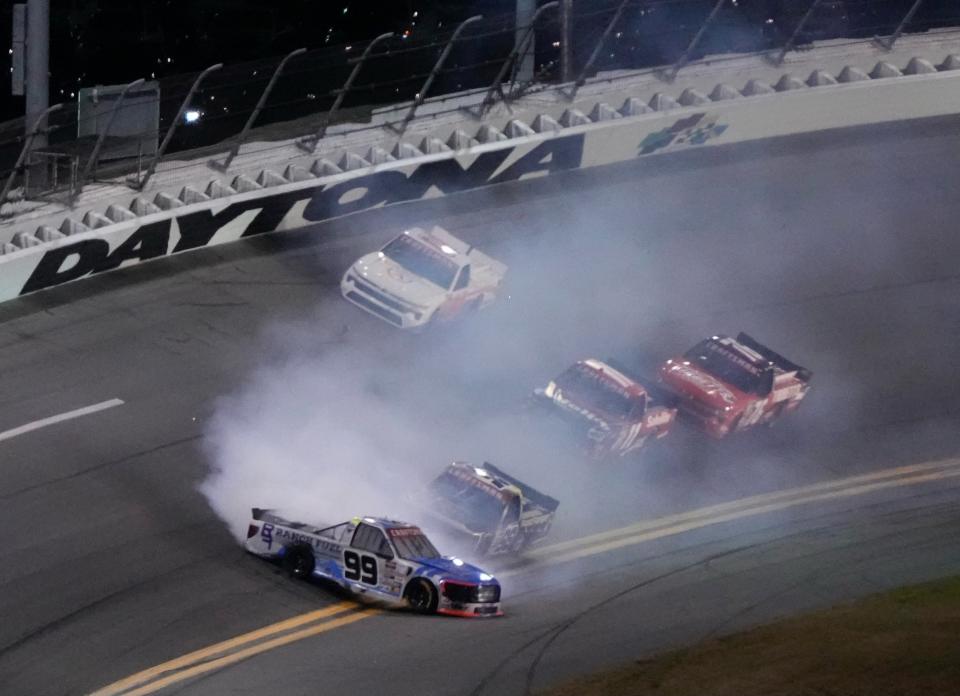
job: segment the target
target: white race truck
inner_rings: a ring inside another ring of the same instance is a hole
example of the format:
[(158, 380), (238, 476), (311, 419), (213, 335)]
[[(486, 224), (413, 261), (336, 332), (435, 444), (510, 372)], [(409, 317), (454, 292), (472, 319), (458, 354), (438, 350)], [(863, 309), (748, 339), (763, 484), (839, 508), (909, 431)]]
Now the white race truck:
[(508, 267), (458, 239), (441, 227), (435, 226), (429, 231), (419, 228), (409, 228), (378, 251), (363, 256), (348, 269), (341, 282), (341, 292), (344, 298), (364, 310), (400, 328), (421, 327), (431, 322), (448, 320), (464, 313), (484, 308), (494, 301)]

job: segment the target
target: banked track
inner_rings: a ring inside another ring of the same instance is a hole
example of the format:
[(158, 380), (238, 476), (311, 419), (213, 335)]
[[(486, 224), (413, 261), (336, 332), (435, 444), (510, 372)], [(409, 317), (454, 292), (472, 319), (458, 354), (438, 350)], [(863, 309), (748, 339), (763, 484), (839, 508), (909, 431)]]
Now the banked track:
[[(960, 494), (954, 461), (960, 442), (956, 404), (960, 375), (951, 365), (960, 334), (956, 179), (960, 129), (955, 121), (941, 120), (682, 154), (589, 175), (574, 174), (341, 220), (306, 231), (116, 273), (0, 307), (0, 432), (114, 398), (124, 404), (0, 440), (0, 514), (6, 539), (0, 560), (0, 682), (10, 694), (86, 693), (215, 643), (311, 612), (323, 612), (130, 683), (128, 693), (151, 693), (168, 676), (170, 693), (522, 693), (560, 678), (763, 620), (914, 580), (955, 572), (960, 563)], [(243, 555), (196, 489), (210, 462), (202, 438), (221, 396), (235, 392), (266, 364), (280, 376), (291, 344), (305, 364), (355, 369), (391, 400), (421, 408), (423, 460), (486, 456), (539, 483), (562, 500), (556, 543), (716, 504), (853, 476), (868, 478), (840, 486), (850, 494), (824, 497), (657, 534), (639, 529), (567, 545), (565, 563), (501, 569), (507, 590), (507, 618), (482, 622), (446, 621), (336, 606), (343, 598), (313, 586), (290, 583), (269, 566)], [(582, 354), (617, 355), (641, 367), (706, 334), (745, 328), (815, 370), (815, 389), (796, 417), (771, 431), (716, 447), (682, 435), (621, 468), (599, 470), (568, 460), (539, 428), (514, 422), (512, 407), (525, 391)], [(511, 264), (511, 298), (468, 324), (422, 335), (402, 335), (345, 305), (335, 291), (345, 265), (407, 223), (441, 222)], [(421, 384), (442, 384), (448, 397), (416, 403)], [(289, 635), (284, 645), (241, 653)], [(214, 669), (183, 672), (231, 656)], [(920, 466), (888, 477), (884, 469)]]

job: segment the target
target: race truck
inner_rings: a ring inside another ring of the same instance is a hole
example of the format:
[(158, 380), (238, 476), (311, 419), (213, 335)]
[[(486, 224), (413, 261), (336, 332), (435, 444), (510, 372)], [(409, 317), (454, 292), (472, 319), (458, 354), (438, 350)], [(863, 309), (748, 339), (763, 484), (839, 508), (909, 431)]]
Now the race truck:
[(464, 462), (453, 462), (428, 487), (425, 505), (429, 514), (441, 523), (447, 531), (468, 541), (477, 555), (491, 556), (517, 553), (543, 540), (550, 530), (559, 502), (510, 476), (486, 461), (481, 468)]
[(624, 456), (642, 447), (651, 436), (656, 439), (666, 436), (675, 422), (676, 410), (660, 403), (652, 387), (645, 387), (638, 378), (626, 375), (623, 371), (597, 359), (585, 359), (577, 362), (541, 389), (534, 390), (534, 401), (543, 404), (575, 426), (592, 457), (598, 460), (611, 456)]
[(341, 282), (341, 292), (344, 298), (364, 310), (400, 328), (422, 327), (432, 322), (450, 320), (460, 315), (484, 308), (494, 301), (506, 271), (506, 266), (475, 249), (438, 226), (429, 231), (419, 228), (408, 229), (376, 252), (363, 256), (346, 271)]
[(681, 356), (667, 360), (659, 370), (659, 382), (674, 395), (681, 415), (712, 437), (721, 438), (738, 431), (743, 431), (762, 423), (771, 423), (785, 413), (794, 410), (807, 393), (812, 373), (771, 350), (745, 333), (741, 333), (734, 339), (723, 336), (714, 336), (699, 343)]
[(292, 577), (307, 579), (316, 578), (334, 582), (354, 593), (396, 605), (406, 605), (419, 613), (436, 613), (467, 617), (500, 616), (500, 585), (492, 575), (455, 557), (441, 555), (420, 528), (406, 522), (374, 517), (356, 518), (333, 526), (317, 527), (284, 519), (270, 510), (254, 508), (245, 543), (246, 550), (258, 556), (280, 562)]

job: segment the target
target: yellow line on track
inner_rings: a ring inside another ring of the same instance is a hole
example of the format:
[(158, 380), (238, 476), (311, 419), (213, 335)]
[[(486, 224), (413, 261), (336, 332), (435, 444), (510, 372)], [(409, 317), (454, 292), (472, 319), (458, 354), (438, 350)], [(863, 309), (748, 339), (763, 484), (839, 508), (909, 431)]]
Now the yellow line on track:
[(534, 564), (528, 567), (511, 569), (496, 575), (501, 578), (519, 575), (539, 567), (566, 562), (729, 521), (781, 510), (804, 504), (856, 496), (884, 489), (913, 485), (951, 478), (960, 477), (960, 458), (894, 469), (745, 499), (662, 518), (537, 549), (529, 554), (528, 558), (536, 559)]
[(255, 641), (325, 618), (356, 608), (357, 603), (345, 601), (318, 610), (299, 615), (283, 621), (263, 627), (222, 642), (200, 649), (135, 674), (95, 691), (91, 696), (115, 696), (169, 672), (189, 666), (209, 658)]
[(135, 690), (124, 692), (124, 696), (141, 696), (154, 693), (172, 685), (212, 671), (218, 670), (264, 652), (362, 620), (381, 613), (381, 610), (359, 610), (346, 616), (264, 642), (211, 661), (202, 663), (153, 682)]
[[(566, 562), (729, 521), (781, 510), (808, 503), (852, 497), (879, 490), (960, 477), (960, 458), (899, 467), (750, 497), (680, 513), (539, 548), (526, 555), (534, 564), (498, 573), (501, 578), (522, 574), (543, 566)], [(261, 653), (341, 627), (381, 613), (381, 610), (367, 610), (352, 602), (341, 602), (319, 610), (308, 612), (187, 654), (130, 676), (94, 692), (91, 696), (138, 696), (155, 693), (171, 685), (236, 663)], [(350, 614), (295, 631), (299, 627), (352, 610)]]
[(534, 557), (549, 556), (568, 549), (612, 538), (698, 518), (710, 518), (729, 511), (755, 507), (762, 504), (807, 496), (812, 493), (846, 488), (868, 482), (907, 476), (919, 472), (960, 467), (960, 459), (950, 459), (883, 470), (871, 473), (748, 497), (651, 520), (647, 520), (628, 526), (538, 548), (530, 552), (529, 556)]

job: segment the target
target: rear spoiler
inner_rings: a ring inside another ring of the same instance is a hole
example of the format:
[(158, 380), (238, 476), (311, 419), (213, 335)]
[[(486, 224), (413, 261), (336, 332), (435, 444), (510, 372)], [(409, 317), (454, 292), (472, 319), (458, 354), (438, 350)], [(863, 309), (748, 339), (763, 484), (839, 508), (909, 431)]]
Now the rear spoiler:
[(271, 509), (259, 508), (254, 507), (252, 510), (252, 516), (255, 521), (262, 521), (273, 522), (284, 521), (279, 516), (275, 514), (275, 510)]
[(526, 484), (512, 477), (488, 462), (483, 462), (484, 469), (495, 476), (518, 488), (525, 498), (529, 499), (533, 503), (551, 513), (555, 511), (559, 505), (559, 501), (547, 495), (540, 492)]
[(471, 260), (472, 264), (476, 267), (485, 266), (489, 267), (492, 271), (500, 275), (506, 275), (509, 266), (498, 260), (493, 258), (471, 245), (467, 251), (467, 255)]
[(735, 340), (754, 351), (786, 372), (796, 372), (798, 379), (804, 382), (809, 382), (812, 377), (812, 371), (796, 364), (762, 344), (744, 332), (740, 332)]

